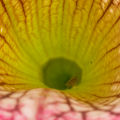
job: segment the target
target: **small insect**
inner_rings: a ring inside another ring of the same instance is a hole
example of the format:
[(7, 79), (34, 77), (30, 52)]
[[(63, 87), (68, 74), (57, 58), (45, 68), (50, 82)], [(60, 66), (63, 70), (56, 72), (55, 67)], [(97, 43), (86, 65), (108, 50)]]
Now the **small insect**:
[(67, 87), (70, 88), (74, 86), (77, 82), (78, 78), (77, 80), (77, 77), (74, 77), (70, 79), (66, 84)]

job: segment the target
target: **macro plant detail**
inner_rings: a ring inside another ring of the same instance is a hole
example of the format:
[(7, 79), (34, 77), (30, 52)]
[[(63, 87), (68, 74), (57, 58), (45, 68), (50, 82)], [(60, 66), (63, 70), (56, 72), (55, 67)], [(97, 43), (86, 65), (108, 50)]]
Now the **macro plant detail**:
[[(110, 112), (110, 108), (111, 110), (114, 103), (116, 107), (118, 102), (119, 104), (120, 88), (120, 41), (120, 0), (0, 0), (0, 82), (1, 100), (5, 98), (11, 98), (11, 96), (17, 93), (19, 94), (23, 91), (22, 95), (25, 97), (24, 93), (31, 91), (31, 89), (36, 89), (36, 96), (34, 100), (39, 98), (40, 100), (44, 99), (45, 101), (47, 95), (46, 91), (54, 91), (59, 94), (64, 96), (63, 99), (67, 101), (72, 99), (79, 103), (80, 103), (79, 107), (83, 107), (84, 105), (89, 106), (87, 112), (90, 110), (97, 110), (97, 111), (113, 113), (114, 117), (112, 120), (120, 119), (119, 117), (119, 113), (115, 113), (114, 111)], [(92, 118), (86, 117), (87, 115), (83, 112), (81, 119), (82, 120), (92, 120)], [(43, 94), (38, 95), (38, 88), (42, 88), (41, 90)], [(66, 102), (71, 110), (72, 110), (70, 102)], [(4, 96), (2, 91), (10, 93)], [(45, 120), (41, 117), (36, 119), (40, 119)], [(58, 120), (55, 117), (54, 120)], [(23, 120), (26, 118), (22, 118)]]

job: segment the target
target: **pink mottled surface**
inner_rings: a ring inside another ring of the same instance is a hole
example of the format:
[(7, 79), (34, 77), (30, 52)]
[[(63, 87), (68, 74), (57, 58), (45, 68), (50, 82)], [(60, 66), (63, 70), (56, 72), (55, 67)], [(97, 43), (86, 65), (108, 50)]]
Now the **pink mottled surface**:
[(119, 99), (118, 99), (108, 105), (101, 106), (103, 105), (92, 104), (84, 101), (80, 101), (78, 102), (67, 97), (60, 93), (58, 93), (54, 91), (45, 90), (41, 89), (33, 89), (35, 90), (26, 91), (15, 93), (11, 93), (3, 91), (0, 92), (0, 120), (120, 120), (120, 108)]

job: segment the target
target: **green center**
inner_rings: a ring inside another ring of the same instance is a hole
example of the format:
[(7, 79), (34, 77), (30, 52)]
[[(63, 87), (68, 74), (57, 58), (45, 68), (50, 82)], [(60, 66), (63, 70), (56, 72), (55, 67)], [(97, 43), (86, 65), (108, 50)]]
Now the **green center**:
[(62, 58), (55, 58), (57, 59), (52, 59), (47, 62), (43, 68), (43, 80), (44, 84), (51, 88), (53, 88), (61, 90), (69, 89), (73, 87), (74, 86), (79, 84), (81, 80), (81, 76), (82, 72), (79, 66), (74, 62), (70, 60)]

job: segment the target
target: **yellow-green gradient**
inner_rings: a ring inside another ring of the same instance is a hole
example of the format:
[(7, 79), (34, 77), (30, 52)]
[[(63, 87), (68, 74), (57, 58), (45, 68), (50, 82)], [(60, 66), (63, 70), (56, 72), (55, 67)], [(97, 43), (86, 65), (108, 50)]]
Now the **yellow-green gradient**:
[(41, 87), (46, 88), (42, 81), (42, 66), (51, 59), (59, 58), (63, 58), (68, 59), (75, 62), (80, 66), (82, 70), (81, 83), (68, 90), (63, 90), (64, 93), (70, 95), (79, 99), (84, 99), (88, 101), (99, 101), (100, 98), (106, 98), (117, 97), (120, 93), (120, 46), (120, 7), (119, 0), (0, 0), (0, 88), (2, 89), (14, 91), (24, 89), (28, 89)]

